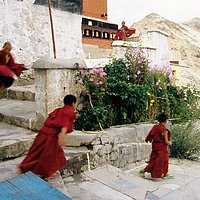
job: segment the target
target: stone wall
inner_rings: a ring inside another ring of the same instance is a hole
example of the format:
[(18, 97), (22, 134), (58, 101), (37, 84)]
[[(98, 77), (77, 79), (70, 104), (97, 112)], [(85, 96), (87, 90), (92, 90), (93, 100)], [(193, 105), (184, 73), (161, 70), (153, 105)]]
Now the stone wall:
[[(12, 43), (14, 56), (18, 62), (22, 62), (28, 66), (31, 67), (33, 63), (37, 60), (42, 57), (53, 57), (51, 33), (50, 31), (49, 14), (48, 7), (40, 5), (33, 5), (25, 1), (9, 0), (0, 0), (0, 11), (1, 15), (0, 32), (0, 46), (2, 46), (5, 41), (9, 41)], [(81, 58), (83, 55), (82, 44), (82, 40), (81, 25), (82, 17), (80, 14), (57, 10), (58, 9), (52, 9), (52, 11), (54, 26), (57, 55), (58, 58)]]
[(63, 106), (63, 98), (68, 94), (72, 94), (79, 98), (81, 92), (83, 88), (81, 84), (76, 84), (76, 77), (77, 71), (73, 68), (75, 68), (75, 63), (79, 63), (79, 67), (84, 68), (85, 64), (83, 60), (75, 59), (41, 59), (34, 63), (35, 75), (35, 90), (36, 112), (36, 120), (35, 129), (37, 130), (42, 124), (46, 118), (48, 114), (54, 110), (55, 108)]
[[(74, 139), (79, 137), (75, 134), (68, 135), (68, 145), (74, 145), (72, 144), (79, 145), (87, 145), (90, 150), (89, 156), (90, 162), (90, 168), (93, 169), (106, 164), (110, 164), (116, 167), (127, 170), (132, 168), (139, 163), (143, 161), (148, 160), (150, 155), (151, 149), (151, 145), (144, 142), (146, 136), (152, 127), (152, 124), (142, 124), (138, 125), (131, 125), (115, 127), (106, 130), (103, 135), (99, 137), (89, 145), (88, 140), (89, 137), (95, 137), (91, 135), (85, 135), (85, 144), (84, 143), (84, 135), (80, 136), (83, 137), (81, 142), (77, 143)], [(72, 161), (70, 161), (66, 167), (61, 170), (64, 176), (68, 176), (88, 170), (88, 164), (87, 155), (83, 154)]]

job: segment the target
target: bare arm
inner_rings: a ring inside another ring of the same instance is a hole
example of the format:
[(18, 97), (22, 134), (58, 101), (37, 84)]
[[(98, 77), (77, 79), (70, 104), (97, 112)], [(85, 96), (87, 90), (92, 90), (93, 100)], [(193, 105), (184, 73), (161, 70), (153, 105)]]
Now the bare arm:
[(172, 146), (172, 142), (168, 140), (168, 131), (166, 129), (163, 133), (164, 139), (166, 144)]
[(66, 136), (67, 130), (68, 129), (64, 127), (60, 130), (62, 131), (58, 134), (58, 145), (61, 146), (65, 146), (67, 143)]

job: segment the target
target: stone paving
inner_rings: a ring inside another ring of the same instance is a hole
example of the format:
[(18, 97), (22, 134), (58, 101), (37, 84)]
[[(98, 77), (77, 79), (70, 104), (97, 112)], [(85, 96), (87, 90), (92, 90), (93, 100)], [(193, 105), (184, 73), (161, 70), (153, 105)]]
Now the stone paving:
[[(151, 179), (148, 173), (145, 178), (140, 178), (138, 175), (138, 171), (146, 165), (144, 164), (128, 171), (123, 171), (115, 167), (109, 165), (103, 166), (91, 171), (88, 170), (83, 173), (65, 178), (62, 179), (60, 175), (56, 180), (48, 182), (66, 194), (70, 195), (73, 200), (132, 200), (130, 199), (142, 200), (200, 200), (200, 194), (199, 186), (200, 182), (200, 163), (184, 160), (170, 160), (170, 173), (176, 177), (170, 180), (156, 179)], [(23, 157), (12, 160), (3, 162), (0, 163), (0, 181), (17, 176), (16, 170), (16, 166), (23, 158)], [(69, 149), (69, 153), (73, 151), (73, 149)], [(86, 149), (80, 149), (82, 152)]]
[(74, 200), (128, 200), (132, 199), (141, 200), (198, 200), (200, 199), (200, 192), (199, 188), (200, 178), (200, 164), (196, 162), (193, 162), (185, 160), (180, 161), (178, 160), (170, 160), (170, 173), (176, 177), (174, 179), (166, 180), (161, 179), (155, 180), (151, 179), (149, 175), (147, 174), (145, 179), (138, 176), (138, 172), (140, 168), (144, 167), (144, 164), (141, 166), (131, 170), (124, 172), (118, 169), (111, 166), (105, 166), (92, 171), (88, 171), (78, 175), (70, 177), (64, 179), (68, 191)]

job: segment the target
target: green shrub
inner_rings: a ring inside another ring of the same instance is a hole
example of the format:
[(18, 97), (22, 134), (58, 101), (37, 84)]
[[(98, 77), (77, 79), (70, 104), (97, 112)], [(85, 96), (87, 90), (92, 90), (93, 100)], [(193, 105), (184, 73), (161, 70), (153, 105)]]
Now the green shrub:
[(172, 157), (184, 159), (197, 160), (200, 158), (200, 130), (198, 130), (194, 124), (198, 124), (194, 122), (188, 122), (185, 124), (177, 124), (172, 126), (172, 140), (173, 144), (171, 148), (170, 149), (170, 156)]
[(192, 89), (184, 87), (179, 87), (174, 84), (172, 69), (168, 66), (150, 65), (143, 52), (142, 48), (129, 48), (124, 59), (112, 59), (109, 64), (103, 67), (99, 67), (90, 69), (78, 69), (76, 82), (83, 84), (92, 100), (90, 102), (88, 97), (83, 109), (80, 113), (80, 117), (75, 124), (75, 128), (80, 130), (83, 128), (86, 130), (99, 130), (98, 118), (103, 127), (106, 128), (110, 126), (133, 123), (137, 122), (152, 121), (161, 113), (166, 113), (169, 118), (178, 118), (179, 121), (185, 121), (196, 117), (196, 109), (198, 101), (198, 97), (196, 91)]

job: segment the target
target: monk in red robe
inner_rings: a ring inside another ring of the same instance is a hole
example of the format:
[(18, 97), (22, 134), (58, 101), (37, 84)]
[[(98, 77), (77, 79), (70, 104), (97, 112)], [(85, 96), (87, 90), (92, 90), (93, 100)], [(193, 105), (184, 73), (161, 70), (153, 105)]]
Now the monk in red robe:
[(58, 170), (66, 164), (67, 160), (66, 160), (62, 146), (66, 145), (66, 134), (73, 132), (73, 123), (76, 117), (75, 114), (75, 110), (77, 107), (77, 101), (75, 96), (71, 95), (66, 95), (64, 99), (64, 106), (55, 110), (51, 113), (50, 113), (43, 126), (40, 130), (26, 156), (19, 166), (20, 173), (24, 173), (30, 171), (38, 175), (44, 179), (48, 180), (56, 177), (56, 171)]
[(9, 42), (5, 42), (7, 43), (4, 43), (3, 48), (0, 52), (0, 91), (11, 86), (13, 84), (14, 80), (14, 74), (18, 76), (18, 78), (21, 74), (23, 70), (27, 70), (27, 68), (22, 64), (15, 63), (14, 59), (10, 52), (11, 52), (12, 48), (11, 44)]
[(152, 151), (151, 153), (149, 162), (147, 166), (142, 170), (140, 170), (140, 174), (144, 177), (145, 172), (151, 173), (152, 178), (173, 178), (172, 176), (168, 174), (168, 160), (169, 162), (168, 150), (167, 146), (170, 145), (171, 147), (172, 143), (170, 140), (170, 131), (165, 127), (167, 120), (166, 115), (164, 114), (160, 114), (159, 117), (159, 124), (155, 125), (154, 126), (151, 130), (147, 136), (145, 140), (147, 142), (151, 142), (152, 144)]
[(134, 32), (135, 34), (136, 29), (132, 28), (129, 29), (125, 24), (124, 20), (122, 23), (122, 27), (117, 31), (115, 38), (115, 40), (126, 40), (127, 37), (130, 37)]

